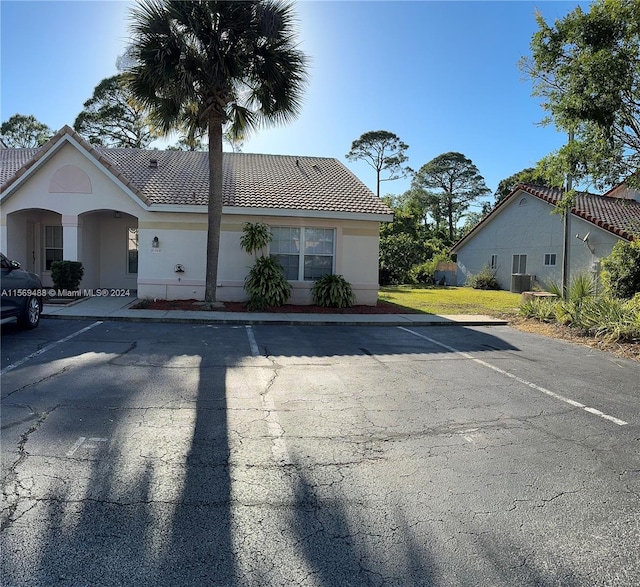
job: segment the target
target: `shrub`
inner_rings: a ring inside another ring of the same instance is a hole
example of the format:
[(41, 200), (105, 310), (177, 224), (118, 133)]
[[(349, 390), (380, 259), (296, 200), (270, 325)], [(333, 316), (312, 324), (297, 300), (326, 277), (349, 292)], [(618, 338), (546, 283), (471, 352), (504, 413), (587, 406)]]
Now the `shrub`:
[(245, 279), (244, 288), (249, 298), (247, 305), (249, 310), (259, 311), (270, 307), (283, 305), (289, 298), (292, 288), (291, 284), (286, 280), (282, 266), (279, 260), (274, 257), (266, 257), (262, 253), (258, 258), (257, 253), (268, 245), (272, 238), (271, 232), (266, 224), (260, 223), (248, 223), (243, 224), (243, 235), (240, 242), (241, 248), (250, 254), (256, 254), (256, 262)]
[(495, 273), (486, 265), (479, 273), (470, 277), (467, 282), (468, 285), (475, 289), (490, 290), (499, 290), (500, 286), (495, 276)]
[(437, 267), (440, 262), (447, 263), (452, 262), (452, 258), (448, 253), (434, 249), (433, 255), (430, 259), (411, 268), (409, 273), (410, 283), (416, 283), (430, 285), (434, 284), (434, 278)]
[(269, 307), (282, 305), (288, 301), (293, 286), (285, 278), (282, 266), (278, 259), (274, 257), (266, 257), (262, 256), (257, 259), (255, 264), (251, 269), (244, 283), (244, 288), (249, 297), (247, 307), (251, 310), (263, 310)]
[(51, 266), (51, 275), (55, 288), (59, 290), (64, 289), (73, 291), (77, 290), (84, 274), (84, 269), (81, 262), (77, 261), (72, 261), (65, 260), (61, 261), (54, 261)]
[(350, 283), (346, 281), (342, 275), (329, 274), (323, 277), (314, 283), (312, 290), (313, 300), (316, 305), (326, 307), (344, 308), (352, 306), (355, 301), (355, 296), (353, 293)]
[(626, 299), (632, 298), (636, 293), (640, 292), (640, 240), (630, 241), (620, 241), (614, 245), (611, 255), (605, 258), (601, 261), (603, 283), (608, 292), (614, 297)]
[(436, 261), (431, 260), (412, 267), (409, 273), (409, 279), (411, 283), (430, 285), (434, 285), (434, 277)]

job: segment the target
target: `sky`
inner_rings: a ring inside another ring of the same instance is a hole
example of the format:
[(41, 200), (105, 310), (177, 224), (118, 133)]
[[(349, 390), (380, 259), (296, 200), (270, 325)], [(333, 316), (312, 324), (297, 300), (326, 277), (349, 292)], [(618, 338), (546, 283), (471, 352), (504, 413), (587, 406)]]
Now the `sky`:
[[(579, 5), (588, 8), (587, 2), (505, 0), (501, 1), (304, 0), (296, 3), (299, 47), (310, 57), (309, 79), (300, 116), (291, 124), (261, 130), (245, 141), (242, 152), (331, 157), (339, 159), (375, 193), (375, 171), (364, 162), (349, 162), (345, 157), (355, 139), (373, 129), (393, 132), (408, 145), (408, 165), (416, 170), (438, 155), (455, 150), (473, 161), (493, 195), (500, 181), (531, 165), (566, 142), (566, 136), (538, 123), (545, 117), (538, 98), (531, 97), (531, 81), (525, 80), (517, 65), (521, 57), (530, 55), (530, 39), (537, 29), (536, 10), (550, 23), (563, 17)], [(73, 122), (99, 81), (117, 73), (116, 60), (129, 43), (129, 2), (117, 0), (20, 1), (0, 0), (0, 121), (5, 121), (15, 113), (32, 115), (55, 130)], [(381, 183), (381, 195), (402, 193), (410, 187), (410, 178)], [(175, 140), (157, 144), (161, 148)]]

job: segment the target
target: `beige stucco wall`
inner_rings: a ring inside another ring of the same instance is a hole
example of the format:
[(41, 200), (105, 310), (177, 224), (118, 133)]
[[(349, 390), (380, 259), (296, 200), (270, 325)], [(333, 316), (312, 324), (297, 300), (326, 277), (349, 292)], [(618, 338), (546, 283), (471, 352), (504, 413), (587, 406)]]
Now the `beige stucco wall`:
[[(217, 298), (221, 301), (238, 301), (247, 300), (243, 287), (245, 278), (255, 259), (240, 248), (243, 223), (248, 222), (263, 222), (271, 226), (287, 226), (333, 228), (336, 232), (336, 250), (334, 271), (343, 275), (352, 285), (359, 304), (375, 304), (377, 300), (378, 280), (378, 244), (379, 222), (359, 221), (226, 214), (221, 225), (221, 238), (217, 290)], [(140, 275), (138, 282), (138, 296), (161, 299), (176, 298), (204, 299), (206, 234), (205, 217), (188, 214), (189, 218), (176, 217), (171, 221), (140, 222), (140, 265), (144, 267), (144, 275)], [(312, 282), (298, 281), (292, 283), (293, 289), (291, 303), (300, 304), (310, 304)], [(160, 246), (157, 250), (150, 247), (154, 236), (158, 237)], [(175, 273), (174, 269), (177, 264), (183, 265), (184, 273)]]
[[(552, 214), (553, 206), (533, 196), (523, 193), (505, 205), (499, 213), (487, 220), (484, 226), (457, 250), (457, 285), (464, 285), (471, 276), (480, 272), (484, 266), (488, 266), (492, 255), (497, 255), (496, 277), (503, 289), (510, 289), (513, 255), (527, 255), (526, 273), (532, 275), (542, 288), (548, 287), (550, 280), (560, 284), (562, 275), (563, 219), (562, 215)], [(614, 244), (619, 240), (616, 236), (572, 215), (569, 228), (570, 240), (569, 258), (571, 267), (569, 278), (579, 273), (593, 272), (595, 263), (610, 253)], [(545, 254), (556, 254), (556, 266), (544, 265)], [(583, 237), (589, 232), (589, 246), (575, 237), (576, 233)]]

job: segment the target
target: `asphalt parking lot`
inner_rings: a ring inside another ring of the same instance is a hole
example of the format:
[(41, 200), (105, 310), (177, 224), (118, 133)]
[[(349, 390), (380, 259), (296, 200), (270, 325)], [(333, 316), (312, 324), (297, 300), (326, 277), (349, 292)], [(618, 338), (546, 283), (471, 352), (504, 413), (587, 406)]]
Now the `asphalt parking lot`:
[(640, 585), (640, 364), (587, 348), (513, 330), (508, 327), (388, 327), (171, 324), (46, 320), (30, 333), (2, 326), (2, 586), (213, 585), (235, 586), (452, 585)]

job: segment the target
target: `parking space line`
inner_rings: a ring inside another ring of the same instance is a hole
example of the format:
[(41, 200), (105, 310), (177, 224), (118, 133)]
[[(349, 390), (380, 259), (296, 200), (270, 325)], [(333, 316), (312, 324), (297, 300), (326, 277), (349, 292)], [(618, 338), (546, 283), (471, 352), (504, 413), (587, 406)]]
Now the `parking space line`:
[(79, 437), (71, 448), (66, 454), (67, 457), (72, 457), (75, 453), (85, 441), (87, 437)]
[(50, 350), (56, 346), (65, 342), (103, 323), (102, 321), (98, 321), (90, 325), (63, 338), (51, 343), (23, 358), (5, 367), (0, 372), (0, 376), (18, 367), (31, 359), (36, 357)]
[(248, 338), (252, 356), (256, 357), (259, 356), (259, 348), (257, 344), (253, 330), (250, 324), (245, 326)]
[(400, 326), (398, 328), (443, 348), (473, 361), (479, 364), (514, 380), (524, 385), (541, 392), (553, 398), (612, 422), (618, 425), (623, 426), (628, 424), (628, 422), (602, 412), (594, 408), (589, 407), (581, 403), (556, 393), (502, 369), (448, 345), (404, 327)]

